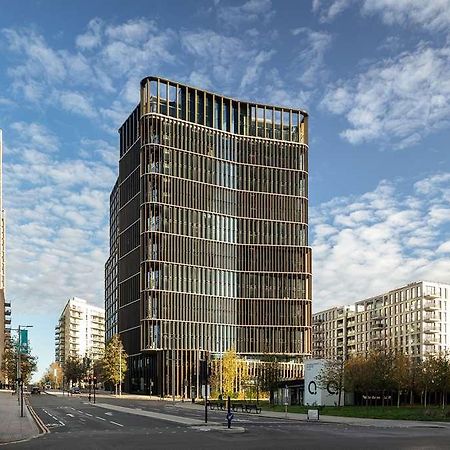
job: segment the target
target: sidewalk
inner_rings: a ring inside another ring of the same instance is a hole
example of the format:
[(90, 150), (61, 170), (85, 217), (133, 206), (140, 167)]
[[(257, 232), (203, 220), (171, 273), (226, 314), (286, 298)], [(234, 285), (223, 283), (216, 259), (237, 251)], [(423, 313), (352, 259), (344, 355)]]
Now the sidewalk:
[(20, 406), (18, 405), (17, 396), (11, 395), (11, 391), (0, 391), (0, 445), (6, 443), (28, 439), (39, 435), (39, 429), (31, 416), (25, 404), (24, 405), (24, 417), (20, 417)]

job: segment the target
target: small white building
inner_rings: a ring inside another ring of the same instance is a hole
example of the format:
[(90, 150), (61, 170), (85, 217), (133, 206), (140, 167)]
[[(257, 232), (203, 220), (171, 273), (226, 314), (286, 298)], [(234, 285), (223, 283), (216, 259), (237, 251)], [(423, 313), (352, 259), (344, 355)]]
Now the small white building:
[[(304, 388), (304, 405), (319, 406), (333, 406), (338, 405), (339, 398), (339, 394), (333, 386), (321, 387), (317, 378), (326, 365), (326, 360), (322, 359), (309, 359), (304, 362), (305, 375), (304, 376), (305, 383)], [(344, 404), (344, 394), (342, 391), (341, 398), (341, 404)]]
[(105, 343), (105, 312), (103, 308), (88, 304), (86, 300), (76, 297), (72, 297), (67, 303), (60, 317), (58, 324), (55, 328), (55, 360), (61, 364), (64, 364), (66, 358), (70, 356), (83, 358), (89, 357), (92, 361), (101, 357), (104, 351)]

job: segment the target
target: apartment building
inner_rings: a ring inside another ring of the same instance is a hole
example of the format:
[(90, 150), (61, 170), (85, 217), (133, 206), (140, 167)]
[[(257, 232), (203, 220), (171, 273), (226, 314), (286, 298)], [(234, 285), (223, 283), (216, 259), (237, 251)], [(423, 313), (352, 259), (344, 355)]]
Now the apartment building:
[(88, 304), (86, 300), (76, 297), (69, 299), (62, 312), (57, 325), (55, 327), (55, 360), (62, 365), (69, 356), (82, 358), (87, 357), (93, 360), (97, 359), (102, 356), (104, 351), (105, 319), (105, 313), (103, 308)]
[(332, 359), (338, 357), (347, 358), (353, 354), (364, 354), (374, 348), (383, 348), (397, 350), (416, 358), (422, 358), (428, 355), (450, 350), (450, 284), (424, 281), (417, 281), (370, 298), (358, 301), (350, 306), (333, 307), (313, 314), (313, 357)]
[(308, 244), (308, 114), (301, 110), (239, 100), (157, 77), (147, 77), (140, 84), (141, 101), (119, 130), (120, 142), (119, 178), (111, 194), (111, 248), (105, 271), (107, 289), (105, 300), (108, 328), (117, 321), (119, 333), (129, 356), (126, 389), (130, 391), (160, 394), (199, 395), (200, 360), (218, 358), (231, 348), (252, 367), (275, 355), (280, 363), (286, 364), (293, 379), (301, 375), (303, 357), (311, 355), (311, 250)]

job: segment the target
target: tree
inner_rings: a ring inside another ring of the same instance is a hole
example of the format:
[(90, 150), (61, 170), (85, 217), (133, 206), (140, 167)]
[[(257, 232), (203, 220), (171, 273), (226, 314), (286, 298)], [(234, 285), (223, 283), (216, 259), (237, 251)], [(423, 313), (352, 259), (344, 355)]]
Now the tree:
[(80, 382), (83, 378), (85, 374), (85, 366), (80, 358), (76, 356), (70, 356), (65, 359), (63, 370), (64, 370), (64, 376), (69, 383), (71, 382), (76, 384)]
[(61, 366), (58, 362), (53, 362), (44, 374), (40, 381), (42, 385), (50, 384), (52, 387), (57, 388), (61, 385), (63, 377), (63, 370)]
[(274, 398), (274, 392), (281, 380), (282, 374), (281, 365), (276, 356), (271, 356), (268, 360), (261, 364), (261, 369), (259, 377), (258, 382), (260, 389), (264, 392), (268, 392), (270, 396), (270, 402), (272, 405)]
[(392, 380), (397, 390), (397, 408), (401, 407), (400, 406), (400, 398), (402, 390), (408, 388), (411, 374), (411, 369), (410, 367), (412, 363), (411, 359), (406, 355), (402, 353), (398, 353), (394, 355), (393, 363)]
[(238, 359), (237, 354), (234, 348), (230, 348), (223, 356), (222, 367), (223, 376), (222, 374), (222, 380), (223, 392), (225, 396), (232, 396), (236, 391), (236, 378), (238, 363)]
[(93, 365), (93, 373), (94, 377), (96, 377), (98, 383), (104, 383), (105, 379), (104, 359), (104, 355), (101, 359), (98, 359), (94, 360)]
[[(18, 355), (19, 353), (17, 339), (11, 339), (6, 348), (5, 349), (2, 365), (2, 369), (9, 380), (16, 380), (17, 376)], [(21, 370), (21, 376), (24, 383), (27, 384), (30, 382), (32, 374), (37, 370), (37, 358), (28, 352), (20, 352)]]
[(366, 393), (366, 405), (368, 401), (368, 392), (371, 388), (371, 382), (368, 365), (367, 357), (359, 355), (354, 355), (346, 361), (344, 367), (344, 389), (347, 391), (353, 391), (356, 393)]
[(330, 388), (335, 390), (338, 394), (338, 406), (341, 407), (341, 399), (342, 393), (344, 386), (344, 369), (345, 365), (343, 359), (339, 358), (338, 359), (330, 360), (326, 361), (325, 366), (316, 378), (320, 387), (323, 389), (327, 389), (330, 393)]
[(115, 387), (115, 391), (117, 395), (118, 384), (123, 382), (127, 369), (127, 358), (128, 356), (123, 347), (122, 341), (117, 333), (111, 339), (106, 346), (103, 361), (103, 366), (105, 381), (110, 381)]

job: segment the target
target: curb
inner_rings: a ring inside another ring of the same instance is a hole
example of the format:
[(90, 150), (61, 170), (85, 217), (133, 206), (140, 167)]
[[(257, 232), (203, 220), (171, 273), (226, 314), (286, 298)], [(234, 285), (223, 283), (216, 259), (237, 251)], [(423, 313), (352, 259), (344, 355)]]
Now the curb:
[(37, 414), (34, 410), (30, 403), (29, 403), (27, 399), (26, 404), (28, 409), (32, 417), (36, 423), (39, 429), (39, 433), (41, 434), (45, 434), (50, 433), (50, 431)]

